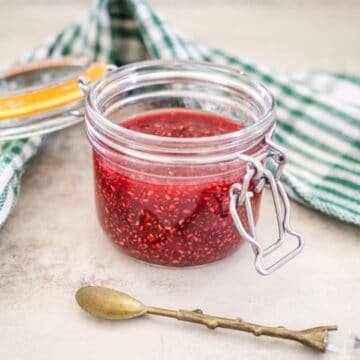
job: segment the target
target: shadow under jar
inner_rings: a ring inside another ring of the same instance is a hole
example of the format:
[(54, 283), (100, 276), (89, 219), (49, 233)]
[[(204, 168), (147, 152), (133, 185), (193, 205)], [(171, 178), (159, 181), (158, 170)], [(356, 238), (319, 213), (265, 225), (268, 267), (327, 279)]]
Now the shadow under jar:
[[(220, 260), (236, 251), (245, 239), (251, 243), (258, 261), (279, 246), (283, 240), (279, 238), (270, 250), (257, 247), (254, 226), (258, 216), (262, 188), (269, 182), (266, 176), (272, 176), (264, 168), (265, 161), (269, 157), (275, 123), (274, 99), (266, 88), (235, 69), (204, 63), (177, 61), (150, 61), (130, 65), (111, 71), (86, 91), (86, 115), (87, 133), (93, 149), (96, 203), (99, 221), (107, 236), (124, 251), (135, 258), (154, 264), (169, 266), (190, 266), (204, 264)], [(260, 266), (260, 273), (273, 272)], [(301, 251), (302, 243), (294, 250)], [(274, 264), (273, 270), (283, 264)], [(278, 154), (279, 165), (283, 159)]]

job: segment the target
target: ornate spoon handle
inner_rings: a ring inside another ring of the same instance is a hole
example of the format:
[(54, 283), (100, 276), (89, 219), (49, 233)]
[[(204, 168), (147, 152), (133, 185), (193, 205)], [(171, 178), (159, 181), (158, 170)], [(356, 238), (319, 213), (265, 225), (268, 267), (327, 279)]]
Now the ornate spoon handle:
[(218, 317), (202, 313), (202, 310), (198, 309), (192, 311), (184, 310), (180, 310), (176, 311), (153, 307), (146, 307), (146, 313), (174, 318), (178, 320), (191, 322), (201, 324), (206, 326), (210, 329), (215, 329), (218, 327), (247, 332), (259, 337), (261, 335), (292, 340), (299, 342), (304, 345), (325, 353), (328, 337), (328, 331), (333, 331), (337, 330), (337, 325), (324, 326), (320, 326), (297, 331), (288, 329), (282, 326), (274, 327), (265, 326), (246, 322), (239, 319), (233, 319)]

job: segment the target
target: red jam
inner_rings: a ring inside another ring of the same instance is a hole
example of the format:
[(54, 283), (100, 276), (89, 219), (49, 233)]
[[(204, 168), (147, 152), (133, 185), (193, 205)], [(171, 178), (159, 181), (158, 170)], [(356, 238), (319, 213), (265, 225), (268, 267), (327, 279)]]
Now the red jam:
[[(150, 263), (169, 266), (181, 266), (198, 265), (219, 260), (233, 253), (243, 242), (235, 227), (229, 211), (229, 188), (235, 182), (241, 182), (245, 170), (232, 171), (231, 176), (221, 176), (209, 177), (210, 180), (200, 180), (193, 176), (190, 181), (182, 183), (168, 175), (167, 181), (153, 181), (151, 176), (135, 175), (116, 166), (94, 150), (94, 164), (97, 210), (100, 222), (105, 232), (115, 244), (119, 245), (125, 252), (134, 257)], [(224, 134), (241, 129), (240, 125), (218, 115), (187, 110), (174, 109), (147, 113), (120, 123), (126, 128), (148, 134), (171, 137), (200, 137)], [(251, 200), (256, 219), (257, 218), (260, 196), (257, 192)], [(238, 208), (239, 214), (243, 222), (247, 224), (242, 208)]]
[(232, 122), (225, 118), (207, 113), (176, 109), (177, 110), (172, 110), (152, 112), (141, 115), (126, 121), (120, 125), (129, 129), (140, 132), (153, 135), (178, 138), (189, 138), (220, 135), (242, 129), (242, 124)]

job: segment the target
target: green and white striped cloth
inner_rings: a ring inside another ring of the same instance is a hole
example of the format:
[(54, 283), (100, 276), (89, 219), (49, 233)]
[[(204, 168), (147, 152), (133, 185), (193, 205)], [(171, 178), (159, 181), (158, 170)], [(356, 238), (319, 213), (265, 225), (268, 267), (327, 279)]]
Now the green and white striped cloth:
[[(310, 207), (349, 223), (360, 225), (360, 77), (339, 73), (310, 72), (306, 71), (279, 72), (253, 62), (246, 58), (236, 58), (217, 49), (210, 48), (191, 39), (167, 23), (143, 0), (98, 0), (85, 18), (49, 39), (45, 44), (25, 55), (20, 61), (24, 62), (45, 57), (54, 57), (71, 54), (86, 56), (91, 59), (120, 65), (149, 58), (180, 59), (199, 60), (232, 65), (257, 78), (267, 85), (276, 97), (278, 120), (275, 138), (277, 142), (289, 150), (290, 159), (283, 178), (288, 192), (292, 198)], [(3, 144), (0, 161), (0, 226), (4, 223), (15, 204), (18, 196), (21, 176), (30, 159), (34, 156), (41, 143), (41, 137), (14, 141)]]

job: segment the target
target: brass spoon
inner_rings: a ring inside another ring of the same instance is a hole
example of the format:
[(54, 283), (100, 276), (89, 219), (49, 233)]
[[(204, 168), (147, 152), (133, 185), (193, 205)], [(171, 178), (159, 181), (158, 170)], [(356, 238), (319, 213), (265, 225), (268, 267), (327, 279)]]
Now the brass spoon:
[(142, 316), (148, 314), (170, 317), (179, 320), (202, 324), (212, 329), (219, 327), (242, 331), (254, 334), (256, 336), (262, 335), (293, 340), (303, 344), (319, 351), (325, 352), (328, 338), (328, 331), (338, 330), (336, 325), (328, 326), (321, 326), (298, 331), (290, 330), (282, 326), (276, 327), (271, 327), (245, 322), (239, 319), (232, 319), (213, 316), (205, 314), (199, 309), (191, 311), (183, 310), (178, 311), (146, 306), (134, 298), (124, 293), (109, 288), (94, 286), (86, 286), (78, 290), (76, 294), (76, 299), (78, 303), (84, 310), (93, 315), (100, 318), (114, 320), (128, 319)]

